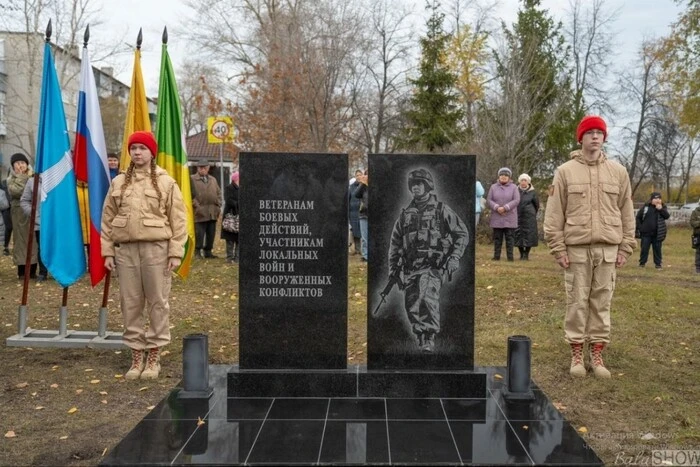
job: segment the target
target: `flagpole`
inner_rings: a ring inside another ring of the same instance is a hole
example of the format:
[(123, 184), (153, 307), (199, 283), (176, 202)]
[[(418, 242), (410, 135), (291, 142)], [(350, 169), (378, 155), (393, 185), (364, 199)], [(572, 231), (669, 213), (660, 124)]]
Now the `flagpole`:
[(104, 278), (104, 285), (102, 301), (101, 307), (99, 311), (98, 322), (98, 337), (105, 337), (107, 330), (107, 305), (109, 293), (109, 289), (111, 278), (111, 271), (108, 270)]
[[(24, 309), (20, 308), (19, 327), (18, 331), (20, 335), (25, 335), (27, 324), (26, 307), (28, 300), (28, 295), (29, 277), (30, 273), (33, 242), (35, 235), (34, 231), (38, 193), (39, 181), (39, 175), (36, 170), (37, 165), (36, 154), (34, 160), (35, 170), (33, 180), (34, 184), (32, 192), (32, 199), (29, 225), (26, 260), (25, 261), (25, 271), (23, 285), (23, 289), (21, 305)], [(49, 44), (52, 31), (52, 24), (50, 19), (46, 29), (45, 42)]]

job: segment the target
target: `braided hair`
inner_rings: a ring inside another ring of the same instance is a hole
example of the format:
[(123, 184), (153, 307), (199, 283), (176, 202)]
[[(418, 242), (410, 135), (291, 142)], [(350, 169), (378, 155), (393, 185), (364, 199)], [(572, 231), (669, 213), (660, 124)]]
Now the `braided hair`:
[[(133, 174), (135, 166), (132, 160), (125, 174), (125, 183), (121, 186), (120, 197), (120, 206), (122, 203), (123, 199), (126, 188), (130, 185), (132, 180)], [(150, 162), (150, 173), (151, 183), (158, 195), (159, 202), (162, 198), (162, 194), (158, 185), (157, 180), (156, 169), (156, 165), (155, 158), (152, 158)]]

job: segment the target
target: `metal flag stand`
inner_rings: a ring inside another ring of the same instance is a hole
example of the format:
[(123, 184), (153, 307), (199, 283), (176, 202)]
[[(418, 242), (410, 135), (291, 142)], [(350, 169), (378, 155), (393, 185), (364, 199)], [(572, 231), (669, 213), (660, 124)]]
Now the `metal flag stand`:
[[(28, 318), (28, 291), (32, 246), (34, 235), (29, 234), (28, 238), (27, 253), (22, 299), (18, 312), (18, 333), (6, 339), (6, 346), (25, 347), (94, 348), (117, 349), (123, 348), (122, 333), (112, 332), (107, 332), (107, 302), (109, 290), (110, 276), (109, 270), (105, 278), (105, 283), (101, 307), (99, 311), (98, 322), (98, 331), (76, 331), (67, 329), (68, 319), (67, 301), (68, 297), (68, 288), (64, 286), (61, 306), (59, 310), (59, 330), (34, 330), (27, 327)], [(33, 234), (35, 222), (39, 180), (39, 175), (35, 173), (29, 229)], [(52, 28), (50, 19), (46, 31), (46, 43), (50, 42)], [(86, 47), (89, 39), (89, 25), (84, 33), (84, 47)], [(141, 34), (139, 34), (139, 48)]]

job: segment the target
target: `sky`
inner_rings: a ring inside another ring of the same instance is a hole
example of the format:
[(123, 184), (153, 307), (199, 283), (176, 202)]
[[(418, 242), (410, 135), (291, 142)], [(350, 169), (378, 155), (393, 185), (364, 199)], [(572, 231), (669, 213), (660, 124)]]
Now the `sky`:
[[(191, 10), (184, 5), (184, 0), (104, 0), (99, 15), (105, 23), (90, 29), (92, 34), (105, 34), (117, 41), (125, 40), (128, 44), (134, 45), (139, 28), (143, 27), (144, 37), (142, 48), (142, 68), (148, 96), (157, 97), (161, 49), (161, 37), (164, 26), (168, 26), (169, 36), (168, 47), (176, 74), (187, 56), (186, 38), (179, 35), (177, 31), (190, 24), (182, 19), (191, 14)], [(673, 0), (604, 0), (608, 9), (620, 11), (616, 24), (619, 55), (615, 58), (625, 63), (632, 62), (642, 40), (666, 35), (670, 30), (670, 24), (676, 20), (681, 9)], [(127, 84), (131, 82), (133, 53), (126, 53), (109, 59), (110, 63), (96, 62), (95, 66), (114, 65), (116, 77)], [(511, 24), (516, 18), (519, 0), (500, 0), (499, 17)], [(542, 0), (541, 5), (550, 11), (555, 18), (561, 19), (569, 6), (569, 0)], [(424, 12), (423, 0), (414, 0), (418, 15)], [(450, 0), (443, 0), (443, 5), (447, 5)], [(202, 9), (207, 4), (202, 1)]]

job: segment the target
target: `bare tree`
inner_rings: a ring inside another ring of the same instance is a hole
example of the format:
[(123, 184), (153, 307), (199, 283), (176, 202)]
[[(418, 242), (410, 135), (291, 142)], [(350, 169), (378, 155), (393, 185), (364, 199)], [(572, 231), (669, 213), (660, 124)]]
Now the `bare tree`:
[(226, 94), (224, 83), (217, 68), (207, 63), (195, 61), (187, 61), (181, 66), (180, 73), (179, 89), (183, 118), (183, 123), (186, 135), (189, 135), (200, 132), (206, 128), (206, 120), (209, 116), (206, 103), (204, 102), (205, 86), (214, 93), (224, 98)]
[[(8, 87), (7, 93), (15, 100), (14, 108), (22, 110), (12, 115), (13, 121), (12, 127), (14, 134), (8, 135), (8, 140), (34, 158), (36, 139), (36, 126), (39, 105), (45, 28), (51, 18), (53, 27), (52, 42), (58, 46), (54, 50), (55, 59), (59, 81), (65, 92), (73, 80), (79, 79), (80, 67), (79, 53), (84, 30), (88, 23), (99, 26), (100, 22), (96, 19), (97, 9), (93, 0), (5, 0), (0, 6), (0, 27), (12, 32), (12, 46), (17, 48), (16, 55), (23, 58), (12, 68), (25, 79)], [(104, 54), (97, 54), (97, 58), (112, 54), (118, 46), (113, 45), (106, 49), (101, 49)], [(77, 107), (77, 94), (70, 96), (64, 96), (64, 101)]]
[(590, 1), (576, 0), (569, 0), (569, 10), (566, 16), (564, 32), (571, 47), (574, 71), (573, 82), (575, 97), (575, 105), (578, 112), (584, 113), (586, 109), (595, 108), (601, 113), (612, 114), (614, 109), (607, 97), (607, 92), (603, 85), (607, 80), (614, 52), (613, 48), (616, 35), (614, 25), (621, 9), (610, 12), (606, 9), (605, 0), (594, 0)]
[[(240, 78), (238, 83), (241, 136), (250, 144), (279, 150), (303, 146), (319, 151), (338, 149), (343, 145), (352, 116), (350, 104), (353, 90), (354, 66), (359, 61), (364, 15), (356, 3), (340, 0), (237, 0), (212, 2), (200, 18), (208, 23), (206, 28), (189, 28), (189, 35), (205, 56), (216, 56), (218, 62), (225, 60), (233, 65), (227, 71), (227, 79)], [(200, 14), (199, 3), (192, 1), (187, 4)], [(235, 25), (230, 18), (238, 19)]]
[(367, 32), (368, 36), (364, 57), (359, 65), (353, 98), (353, 110), (358, 129), (353, 137), (367, 153), (393, 152), (393, 137), (398, 130), (400, 100), (406, 91), (406, 75), (410, 69), (409, 59), (411, 51), (414, 46), (414, 35), (409, 23), (410, 11), (389, 0), (380, 0), (371, 7), (371, 30)]
[(655, 43), (646, 41), (641, 48), (637, 68), (623, 73), (618, 80), (619, 86), (628, 102), (631, 100), (637, 103), (637, 122), (623, 127), (623, 138), (628, 141), (632, 141), (632, 150), (630, 156), (621, 155), (621, 159), (628, 169), (634, 194), (644, 178), (654, 166), (653, 160), (644, 159), (643, 142), (645, 133), (651, 125), (653, 112), (660, 104), (661, 87), (658, 81), (659, 62)]

